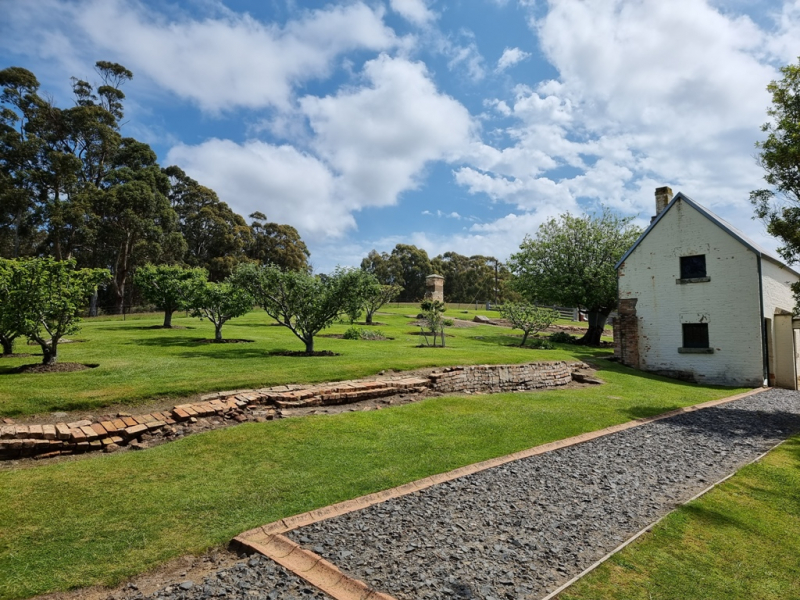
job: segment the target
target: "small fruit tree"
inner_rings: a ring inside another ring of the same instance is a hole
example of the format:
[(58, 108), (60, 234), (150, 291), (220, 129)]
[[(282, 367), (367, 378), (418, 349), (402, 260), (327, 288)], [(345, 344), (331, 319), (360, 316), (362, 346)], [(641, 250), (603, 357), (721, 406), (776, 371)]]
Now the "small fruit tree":
[(258, 265), (247, 263), (239, 266), (231, 278), (235, 284), (249, 291), (260, 306), (281, 325), (291, 330), (305, 345), (307, 354), (314, 353), (314, 336), (332, 323), (351, 306), (361, 301), (356, 296), (362, 292), (361, 277), (357, 270), (337, 268), (331, 275), (318, 276), (302, 271), (284, 271), (273, 265)]
[(195, 291), (206, 282), (208, 275), (206, 270), (201, 268), (186, 268), (175, 265), (159, 265), (147, 264), (135, 270), (134, 281), (146, 300), (155, 304), (157, 308), (164, 311), (163, 328), (171, 328), (171, 320), (173, 312), (188, 308), (189, 301)]
[(221, 330), (224, 324), (231, 319), (244, 315), (252, 309), (254, 304), (254, 299), (247, 290), (227, 282), (216, 283), (212, 282), (205, 282), (196, 286), (189, 301), (191, 315), (203, 319), (207, 319), (215, 326), (215, 342), (219, 343), (223, 341)]
[(530, 334), (535, 334), (544, 330), (557, 320), (559, 313), (553, 309), (540, 307), (534, 305), (529, 303), (517, 303), (509, 302), (500, 307), (500, 312), (503, 318), (507, 319), (512, 325), (512, 329), (519, 329), (523, 331), (523, 337), (520, 346), (524, 346)]
[(13, 261), (10, 289), (10, 302), (19, 319), (19, 329), (25, 336), (39, 344), (43, 353), (43, 365), (57, 364), (58, 342), (65, 336), (78, 330), (80, 312), (87, 306), (89, 297), (94, 293), (98, 286), (111, 280), (111, 273), (105, 269), (75, 269), (75, 260), (57, 261), (49, 257)]

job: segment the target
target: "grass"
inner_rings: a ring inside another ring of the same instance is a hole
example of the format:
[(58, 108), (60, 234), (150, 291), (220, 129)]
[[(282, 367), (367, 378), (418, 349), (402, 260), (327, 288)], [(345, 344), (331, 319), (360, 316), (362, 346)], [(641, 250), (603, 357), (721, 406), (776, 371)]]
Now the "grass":
[(0, 472), (0, 598), (22, 598), (45, 592), (97, 584), (111, 585), (186, 552), (199, 553), (257, 525), (475, 462), (610, 425), (735, 393), (740, 390), (706, 388), (659, 378), (609, 363), (599, 372), (607, 385), (574, 390), (462, 397), (443, 397), (383, 410), (249, 424), (201, 434), (142, 452), (93, 456), (81, 460)]
[[(333, 351), (341, 355), (333, 357), (295, 357), (274, 355), (276, 351), (305, 349), (287, 328), (278, 326), (260, 309), (224, 325), (223, 337), (254, 340), (246, 344), (201, 344), (196, 340), (213, 337), (213, 327), (206, 321), (175, 315), (172, 323), (185, 329), (152, 329), (163, 322), (162, 315), (143, 315), (87, 319), (74, 339), (83, 341), (59, 346), (59, 361), (100, 364), (98, 368), (71, 373), (21, 374), (15, 372), (16, 367), (40, 361), (38, 347), (18, 343), (17, 352), (38, 353), (34, 357), (0, 358), (0, 415), (13, 417), (57, 411), (92, 410), (118, 403), (133, 407), (157, 398), (179, 398), (206, 392), (302, 382), (307, 383), (355, 378), (374, 374), (383, 369), (407, 370), (416, 368), (459, 364), (510, 363), (534, 360), (580, 360), (610, 352), (567, 346), (545, 352), (518, 348), (519, 339), (508, 329), (485, 325), (467, 328), (448, 328), (447, 348), (419, 348), (422, 339), (405, 314), (416, 314), (417, 306), (393, 307), (375, 317), (382, 332), (393, 339), (385, 341), (357, 341), (317, 337), (316, 349)], [(344, 333), (349, 324), (336, 324), (322, 334)]]
[(650, 533), (619, 553), (559, 596), (560, 600), (683, 600), (689, 598), (709, 600), (780, 600), (800, 597), (800, 454), (800, 436), (791, 439), (760, 461), (743, 469), (732, 478), (706, 495), (671, 514)]

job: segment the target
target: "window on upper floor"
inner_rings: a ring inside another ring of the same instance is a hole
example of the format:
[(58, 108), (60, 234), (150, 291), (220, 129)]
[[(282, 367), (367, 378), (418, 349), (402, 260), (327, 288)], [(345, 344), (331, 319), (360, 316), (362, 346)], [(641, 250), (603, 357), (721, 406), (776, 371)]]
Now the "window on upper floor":
[(706, 263), (706, 255), (692, 255), (690, 256), (684, 256), (680, 257), (680, 276), (681, 280), (685, 280), (707, 278)]

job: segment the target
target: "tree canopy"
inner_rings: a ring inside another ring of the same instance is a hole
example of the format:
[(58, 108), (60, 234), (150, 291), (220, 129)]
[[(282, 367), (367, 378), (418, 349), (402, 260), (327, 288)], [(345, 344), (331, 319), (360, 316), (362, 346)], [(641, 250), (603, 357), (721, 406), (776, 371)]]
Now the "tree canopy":
[(239, 265), (232, 277), (233, 283), (249, 291), (259, 305), (281, 325), (291, 330), (305, 345), (307, 354), (314, 353), (314, 336), (332, 323), (350, 307), (363, 301), (359, 294), (364, 293), (363, 275), (352, 269), (338, 269), (330, 275), (321, 276), (302, 271), (285, 271), (274, 265), (256, 265), (251, 263)]
[[(772, 103), (766, 114), (772, 119), (762, 126), (762, 130), (768, 134), (766, 140), (755, 143), (759, 151), (758, 159), (765, 172), (764, 179), (770, 188), (751, 191), (750, 198), (757, 216), (765, 221), (769, 233), (779, 238), (784, 245), (778, 251), (790, 264), (797, 263), (800, 257), (800, 62), (782, 67), (783, 78), (766, 86), (772, 97)], [(800, 296), (800, 287), (794, 286), (795, 296)]]
[(0, 72), (0, 258), (50, 256), (58, 260), (74, 259), (78, 267), (109, 269), (113, 277), (104, 302), (120, 312), (131, 297), (129, 286), (134, 271), (142, 264), (180, 264), (208, 269), (211, 278), (218, 281), (229, 275), (237, 264), (244, 261), (273, 262), (289, 268), (307, 268), (308, 251), (296, 231), (289, 226), (269, 223), (264, 216), (250, 225), (208, 188), (191, 179), (177, 166), (162, 168), (149, 145), (122, 134), (125, 96), (121, 88), (134, 77), (123, 65), (99, 60), (95, 66), (98, 83), (72, 78), (73, 105), (63, 109), (39, 91), (40, 84), (34, 74), (21, 67), (8, 67)]
[(598, 345), (609, 313), (617, 306), (617, 286), (615, 264), (632, 245), (641, 233), (641, 229), (631, 224), (631, 218), (620, 218), (606, 209), (599, 215), (574, 216), (567, 213), (543, 223), (534, 237), (526, 236), (520, 247), (520, 251), (512, 256), (510, 262), (511, 269), (517, 276), (516, 287), (531, 303), (584, 308), (588, 311), (589, 327), (580, 343)]

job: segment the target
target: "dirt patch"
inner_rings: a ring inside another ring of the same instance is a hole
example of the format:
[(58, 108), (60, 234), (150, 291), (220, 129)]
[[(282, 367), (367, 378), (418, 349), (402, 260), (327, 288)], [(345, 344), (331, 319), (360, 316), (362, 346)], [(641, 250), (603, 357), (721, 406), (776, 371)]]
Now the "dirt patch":
[(0, 354), (0, 358), (21, 358), (34, 356), (33, 354), (27, 353), (13, 353), (11, 354)]
[(95, 364), (73, 363), (67, 362), (65, 363), (57, 363), (52, 365), (38, 364), (33, 364), (23, 365), (14, 370), (15, 373), (48, 373), (69, 372), (80, 371), (99, 367), (99, 364)]
[[(433, 337), (433, 334), (429, 331), (427, 329), (424, 333), (420, 331), (416, 331), (406, 332), (408, 336), (409, 335), (413, 335), (420, 336), (425, 335), (429, 337)], [(452, 334), (445, 334), (446, 337), (454, 338), (456, 336)], [(437, 337), (439, 337), (439, 335), (437, 332)]]
[(328, 357), (339, 356), (339, 354), (327, 350), (322, 351), (315, 351), (310, 353), (303, 351), (274, 351), (269, 353), (270, 355), (275, 356), (304, 357)]
[(129, 597), (138, 592), (144, 595), (150, 595), (168, 585), (176, 585), (186, 580), (200, 582), (205, 577), (218, 570), (230, 567), (244, 558), (244, 553), (239, 554), (225, 547), (216, 547), (201, 556), (184, 556), (174, 559), (150, 572), (135, 576), (115, 588), (96, 586), (64, 592), (59, 592), (33, 597), (37, 600), (107, 600), (119, 597)]
[[(88, 341), (84, 339), (73, 339), (63, 338), (58, 341), (58, 344), (83, 343)], [(28, 346), (36, 346), (40, 345), (37, 342), (28, 340), (27, 343)]]
[[(392, 340), (395, 338), (382, 336), (380, 337), (360, 338), (360, 341), (381, 341)], [(316, 337), (326, 338), (341, 339), (345, 339), (343, 334), (318, 334)], [(353, 341), (359, 341), (358, 339)]]
[(243, 339), (227, 338), (220, 340), (203, 338), (201, 339), (192, 340), (196, 343), (201, 344), (225, 344), (248, 343), (253, 343), (256, 341), (248, 339)]

